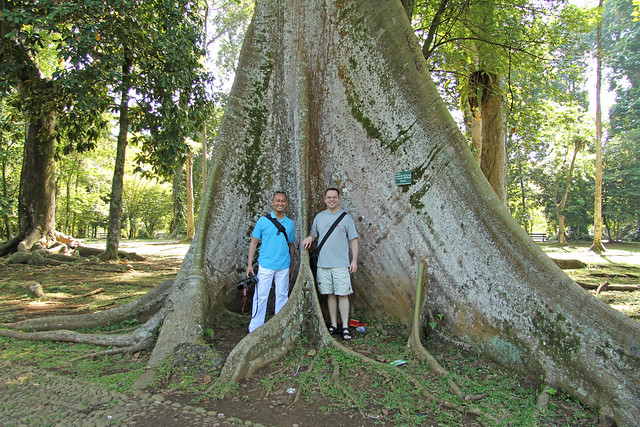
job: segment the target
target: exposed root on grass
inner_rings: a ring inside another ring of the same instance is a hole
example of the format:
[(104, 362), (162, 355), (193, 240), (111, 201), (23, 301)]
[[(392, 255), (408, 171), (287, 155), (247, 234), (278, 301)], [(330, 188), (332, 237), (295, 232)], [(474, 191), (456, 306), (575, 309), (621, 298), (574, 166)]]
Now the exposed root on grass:
[(161, 327), (164, 316), (157, 314), (143, 325), (135, 330), (131, 335), (137, 338), (138, 342), (133, 345), (126, 347), (111, 349), (95, 352), (72, 359), (70, 362), (107, 355), (130, 353), (135, 353), (151, 347), (154, 342), (154, 333)]
[(80, 333), (68, 330), (59, 330), (32, 332), (26, 332), (10, 330), (0, 330), (0, 336), (24, 340), (34, 340), (32, 341), (46, 340), (79, 343), (91, 344), (108, 347), (108, 346), (128, 348), (136, 346), (145, 341), (150, 341), (153, 336), (153, 332), (160, 327), (163, 317), (156, 313), (150, 320), (130, 334), (113, 335), (103, 334), (90, 334)]
[(350, 397), (350, 393), (348, 391), (344, 386), (339, 380), (339, 364), (332, 355), (331, 357), (331, 361), (333, 365), (333, 371), (331, 379), (336, 387), (341, 390), (346, 399), (353, 407), (357, 408), (358, 411), (363, 418), (367, 418), (364, 413), (357, 403), (353, 401)]
[(145, 321), (159, 311), (171, 289), (174, 280), (167, 280), (133, 301), (115, 308), (99, 312), (88, 314), (51, 316), (25, 320), (11, 323), (2, 323), (0, 327), (13, 330), (48, 331), (65, 329), (72, 330), (83, 328), (103, 327), (109, 324), (115, 324), (132, 319), (141, 319)]
[(446, 378), (448, 386), (452, 393), (459, 397), (464, 398), (464, 394), (456, 383), (450, 378), (449, 374), (430, 353), (422, 344), (420, 337), (421, 324), (421, 311), (423, 291), (423, 278), (424, 262), (421, 262), (419, 267), (417, 288), (413, 319), (410, 337), (408, 342), (408, 346), (413, 352), (416, 357), (422, 362), (426, 362), (433, 372), (439, 377)]
[[(318, 360), (320, 356), (320, 351), (317, 351), (315, 356), (306, 372), (303, 375), (305, 376), (312, 373)], [(302, 391), (302, 387), (298, 387), (298, 389), (296, 392), (293, 403), (295, 404), (299, 399)]]

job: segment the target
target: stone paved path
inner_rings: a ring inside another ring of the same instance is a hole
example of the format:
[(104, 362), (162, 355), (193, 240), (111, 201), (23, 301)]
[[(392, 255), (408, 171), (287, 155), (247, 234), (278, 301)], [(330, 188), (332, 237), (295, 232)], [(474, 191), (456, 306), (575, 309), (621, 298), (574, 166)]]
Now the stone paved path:
[(160, 426), (249, 426), (260, 427), (260, 424), (229, 417), (198, 407), (184, 406), (177, 402), (168, 401), (161, 395), (152, 395), (145, 393), (126, 394), (107, 391), (91, 383), (75, 380), (40, 370), (35, 370), (22, 366), (0, 366), (0, 426), (61, 426), (98, 427), (111, 425)]

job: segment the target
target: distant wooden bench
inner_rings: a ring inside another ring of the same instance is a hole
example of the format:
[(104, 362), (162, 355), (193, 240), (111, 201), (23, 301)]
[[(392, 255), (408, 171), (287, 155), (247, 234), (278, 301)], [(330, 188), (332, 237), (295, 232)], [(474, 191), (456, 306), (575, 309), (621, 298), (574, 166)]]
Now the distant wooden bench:
[(532, 239), (534, 241), (538, 241), (543, 242), (547, 240), (547, 234), (545, 233), (529, 233), (529, 235)]
[(106, 239), (107, 235), (107, 233), (97, 233), (97, 238), (102, 239)]

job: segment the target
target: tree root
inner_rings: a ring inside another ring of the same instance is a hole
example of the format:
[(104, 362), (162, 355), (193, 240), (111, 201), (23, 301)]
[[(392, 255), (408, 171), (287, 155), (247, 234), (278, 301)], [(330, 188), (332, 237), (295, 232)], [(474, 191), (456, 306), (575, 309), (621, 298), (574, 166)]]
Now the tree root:
[(130, 335), (109, 336), (101, 334), (85, 334), (67, 330), (61, 330), (34, 332), (25, 332), (0, 329), (0, 336), (8, 337), (16, 339), (40, 341), (45, 340), (92, 344), (103, 346), (110, 346), (123, 347), (135, 345), (139, 340)]
[(124, 335), (92, 334), (86, 334), (65, 330), (61, 330), (37, 332), (25, 332), (6, 330), (0, 330), (0, 336), (10, 337), (10, 338), (26, 340), (46, 340), (79, 343), (99, 345), (100, 346), (113, 346), (118, 348), (93, 353), (75, 358), (71, 362), (82, 359), (105, 355), (139, 351), (151, 346), (154, 338), (154, 333), (161, 325), (163, 318), (161, 314), (155, 314), (151, 319), (131, 333)]
[(347, 401), (351, 403), (353, 407), (356, 407), (358, 411), (363, 418), (367, 418), (366, 417), (361, 408), (350, 398), (350, 394), (342, 384), (339, 380), (339, 364), (332, 355), (331, 357), (331, 361), (333, 365), (333, 372), (331, 378), (335, 386), (341, 390), (347, 400)]
[(13, 253), (17, 250), (17, 245), (22, 241), (25, 236), (24, 234), (20, 234), (15, 237), (0, 244), (0, 257)]
[[(104, 249), (91, 247), (83, 245), (78, 245), (77, 249), (80, 255), (84, 257), (94, 256), (98, 256), (104, 253)], [(118, 257), (124, 258), (136, 261), (145, 261), (147, 258), (143, 256), (139, 255), (134, 252), (129, 252), (118, 250)]]
[[(306, 372), (309, 373), (313, 372), (313, 370), (320, 356), (320, 352), (318, 351), (317, 351), (315, 356)], [(297, 391), (293, 402), (294, 404), (298, 401), (302, 391), (302, 387), (299, 387)]]
[(104, 355), (109, 355), (127, 353), (134, 353), (151, 347), (154, 341), (154, 332), (160, 328), (163, 320), (163, 316), (157, 314), (139, 328), (138, 328), (130, 335), (140, 337), (138, 342), (136, 344), (126, 347), (106, 350), (92, 353), (75, 358), (69, 362), (73, 362), (84, 359), (98, 357)]
[(49, 331), (62, 329), (73, 330), (83, 328), (88, 328), (105, 326), (111, 323), (117, 323), (134, 318), (140, 319), (149, 318), (160, 310), (173, 285), (173, 280), (167, 280), (154, 288), (139, 298), (127, 304), (107, 310), (90, 314), (59, 316), (52, 316), (26, 320), (10, 323), (0, 324), (0, 327), (15, 330)]
[(66, 300), (71, 299), (75, 299), (84, 298), (85, 297), (94, 295), (105, 292), (105, 288), (99, 288), (92, 291), (79, 295), (66, 296), (57, 298), (55, 299), (64, 299)]
[(426, 362), (433, 372), (439, 377), (446, 378), (448, 386), (452, 393), (459, 397), (464, 398), (464, 394), (456, 383), (450, 378), (448, 373), (421, 343), (420, 334), (421, 324), (420, 307), (422, 306), (424, 261), (419, 266), (418, 279), (413, 319), (410, 337), (408, 342), (408, 346), (414, 353), (417, 358), (422, 362)]
[(44, 246), (47, 246), (46, 242), (47, 240), (43, 230), (40, 226), (36, 226), (29, 234), (25, 236), (23, 240), (18, 243), (17, 247), (17, 251), (24, 252), (30, 250), (36, 243), (40, 243)]
[(77, 362), (77, 361), (101, 356), (110, 355), (129, 353), (129, 354), (138, 352), (146, 349), (151, 347), (153, 343), (153, 340), (146, 340), (135, 345), (129, 347), (112, 349), (92, 353), (75, 358), (70, 360), (70, 363)]

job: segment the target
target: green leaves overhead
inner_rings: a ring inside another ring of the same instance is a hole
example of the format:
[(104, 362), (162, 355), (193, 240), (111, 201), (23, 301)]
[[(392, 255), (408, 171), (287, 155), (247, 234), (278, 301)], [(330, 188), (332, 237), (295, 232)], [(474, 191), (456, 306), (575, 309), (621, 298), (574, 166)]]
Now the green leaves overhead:
[[(209, 81), (201, 62), (204, 52), (202, 4), (198, 1), (132, 0), (83, 0), (71, 2), (54, 0), (30, 1), (3, 1), (0, 49), (3, 59), (0, 65), (2, 76), (0, 87), (4, 94), (13, 87), (21, 89), (23, 109), (35, 115), (42, 109), (54, 110), (57, 116), (56, 133), (59, 142), (63, 143), (65, 153), (92, 148), (94, 140), (108, 124), (103, 115), (106, 111), (116, 112), (123, 81), (122, 68), (125, 50), (131, 52), (131, 96), (140, 113), (132, 123), (133, 131), (155, 133), (154, 144), (162, 144), (162, 138), (180, 138), (201, 116), (193, 112), (209, 100), (203, 86)], [(178, 158), (185, 152), (173, 146), (173, 155)], [(149, 114), (157, 116), (150, 120)]]

